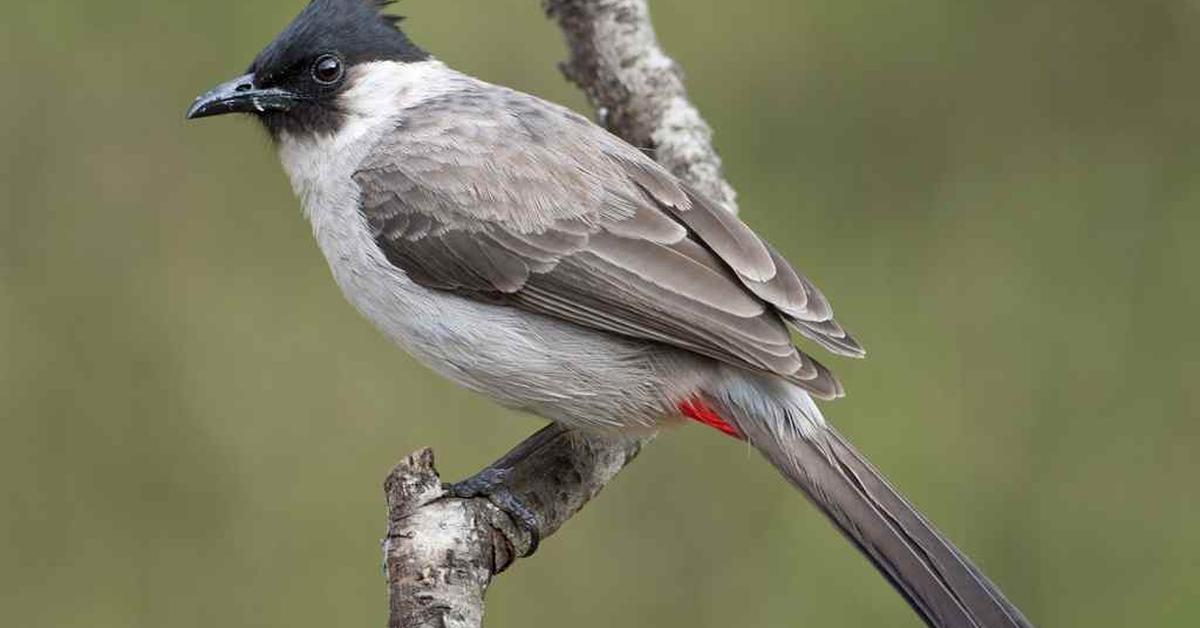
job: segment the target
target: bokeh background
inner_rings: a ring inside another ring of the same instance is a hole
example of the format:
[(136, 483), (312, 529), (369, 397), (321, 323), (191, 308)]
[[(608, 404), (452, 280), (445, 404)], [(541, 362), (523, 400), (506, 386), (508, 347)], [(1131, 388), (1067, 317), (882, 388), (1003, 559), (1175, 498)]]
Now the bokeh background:
[[(832, 361), (851, 393), (827, 413), (1040, 624), (1047, 626), (1194, 626), (1200, 623), (1200, 402), (1198, 345), (1200, 201), (1200, 4), (1194, 0), (653, 0), (660, 38), (686, 69), (692, 95), (711, 123), (747, 219), (822, 286), (872, 353), (867, 362)], [(263, 133), (247, 120), (182, 121), (193, 96), (239, 71), (299, 8), (300, 0), (179, 2), (7, 2), (0, 37), (5, 69), (0, 108), (0, 624), (17, 627), (381, 626), (386, 604), (378, 543), (384, 527), (380, 482), (392, 463), (418, 446), (435, 446), (445, 476), (461, 478), (539, 426), (442, 381), (391, 347), (341, 300)], [(811, 508), (746, 448), (697, 426), (664, 436), (535, 557), (500, 578), (490, 593), (490, 626), (917, 626), (901, 600)], [(586, 110), (584, 101), (554, 68), (564, 54), (559, 34), (533, 0), (406, 0), (401, 7), (414, 40), (465, 71)]]

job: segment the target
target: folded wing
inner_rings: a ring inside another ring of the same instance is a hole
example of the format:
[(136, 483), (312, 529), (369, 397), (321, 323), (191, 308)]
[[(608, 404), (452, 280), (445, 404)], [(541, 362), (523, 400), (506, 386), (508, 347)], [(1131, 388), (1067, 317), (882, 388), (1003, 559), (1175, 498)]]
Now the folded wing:
[(788, 325), (834, 353), (861, 357), (863, 350), (835, 320), (824, 296), (734, 215), (709, 202), (633, 148), (574, 113), (516, 92), (490, 87), (424, 105), (438, 111), (413, 111), (373, 150), (355, 177), (362, 190), (361, 210), (385, 256), (417, 283), (470, 298), (508, 305), (611, 333), (672, 345), (736, 365), (778, 374), (826, 399), (842, 395), (841, 386), (830, 371), (794, 346)]

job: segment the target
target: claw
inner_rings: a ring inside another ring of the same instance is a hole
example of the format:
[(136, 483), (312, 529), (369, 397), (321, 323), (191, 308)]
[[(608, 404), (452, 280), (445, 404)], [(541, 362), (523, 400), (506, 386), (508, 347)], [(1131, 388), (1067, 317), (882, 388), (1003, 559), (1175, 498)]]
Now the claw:
[(507, 514), (530, 535), (530, 545), (528, 549), (521, 557), (528, 557), (535, 553), (540, 543), (540, 522), (535, 512), (517, 497), (506, 483), (509, 473), (508, 469), (490, 467), (458, 483), (444, 485), (446, 492), (453, 497), (468, 499), (479, 497), (484, 497)]

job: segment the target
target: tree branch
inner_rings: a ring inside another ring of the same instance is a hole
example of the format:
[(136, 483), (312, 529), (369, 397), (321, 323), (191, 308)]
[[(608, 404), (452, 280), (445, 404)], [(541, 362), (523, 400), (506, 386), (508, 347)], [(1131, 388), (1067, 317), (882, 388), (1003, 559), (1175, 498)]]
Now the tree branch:
[[(560, 66), (565, 75), (585, 92), (603, 124), (627, 141), (646, 150), (673, 173), (736, 213), (735, 193), (723, 177), (720, 160), (711, 143), (711, 130), (687, 98), (680, 67), (661, 50), (651, 23), (646, 0), (542, 0), (546, 14), (561, 26), (571, 58)], [(389, 628), (479, 628), (484, 614), (484, 596), (492, 578), (528, 552), (533, 539), (486, 498), (463, 499), (448, 496), (435, 468), (433, 451), (425, 449), (410, 455), (393, 469), (385, 483), (389, 522), (384, 547), (390, 601)], [(491, 466), (507, 470), (506, 485), (537, 515), (540, 538), (549, 537), (604, 487), (652, 437), (624, 438), (578, 432), (553, 424), (532, 435)]]
[[(424, 449), (409, 456), (394, 468), (385, 482), (388, 507), (388, 528), (384, 549), (390, 598), (390, 628), (436, 627), (461, 628), (481, 626), (484, 594), (491, 579), (529, 551), (531, 540), (528, 534), (486, 498), (465, 499), (448, 497), (434, 465), (433, 451)], [(537, 513), (539, 537), (549, 537), (595, 495), (640, 451), (641, 440), (607, 438), (575, 432), (553, 423), (527, 439), (491, 466), (511, 470), (507, 480), (516, 497)]]
[(629, 143), (647, 150), (660, 163), (677, 176), (695, 186), (710, 199), (723, 203), (731, 211), (737, 214), (736, 193), (724, 178), (721, 161), (712, 144), (712, 131), (687, 96), (681, 67), (661, 50), (652, 25), (646, 0), (542, 0), (547, 15), (557, 21), (565, 36), (571, 58), (559, 65), (565, 76), (582, 89), (595, 109), (602, 124)]

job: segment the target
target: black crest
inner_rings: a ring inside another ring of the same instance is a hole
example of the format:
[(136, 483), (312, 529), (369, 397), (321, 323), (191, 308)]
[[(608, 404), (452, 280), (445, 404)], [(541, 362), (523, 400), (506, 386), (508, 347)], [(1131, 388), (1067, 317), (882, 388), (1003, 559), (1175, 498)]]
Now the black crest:
[(431, 56), (412, 43), (397, 26), (402, 18), (381, 12), (392, 0), (313, 0), (256, 58), (250, 68), (257, 87), (283, 89), (297, 99), (286, 111), (267, 110), (259, 113), (259, 118), (275, 139), (283, 130), (294, 134), (335, 132), (345, 120), (336, 97), (347, 85), (345, 68), (331, 82), (315, 82), (312, 75), (318, 61), (333, 58), (342, 68), (372, 61), (419, 62)]
[(257, 57), (250, 68), (261, 80), (288, 73), (300, 64), (307, 63), (313, 55), (327, 52), (339, 54), (348, 64), (379, 60), (418, 61), (429, 58), (428, 54), (412, 43), (398, 27), (402, 17), (383, 13), (385, 7), (395, 0), (313, 0)]

